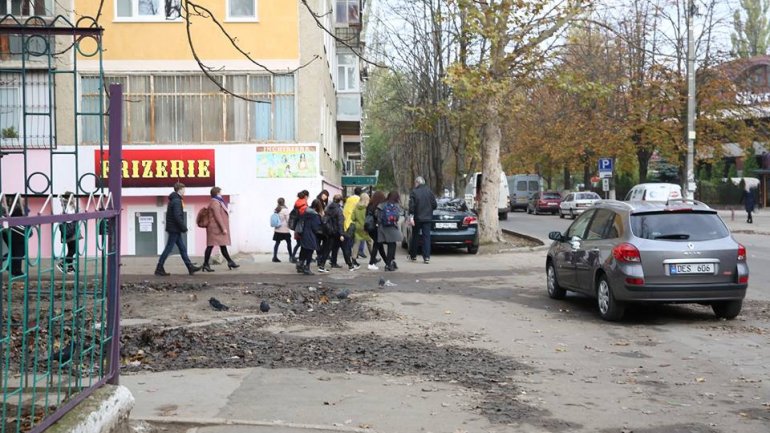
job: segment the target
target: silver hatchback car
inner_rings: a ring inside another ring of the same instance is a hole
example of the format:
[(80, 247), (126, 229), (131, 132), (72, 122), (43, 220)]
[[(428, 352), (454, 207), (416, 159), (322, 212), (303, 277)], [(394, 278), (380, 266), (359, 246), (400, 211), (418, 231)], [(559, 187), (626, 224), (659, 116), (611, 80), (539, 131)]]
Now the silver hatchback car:
[(551, 232), (549, 236), (554, 241), (548, 252), (546, 263), (547, 285), (550, 298), (562, 299), (568, 291), (580, 292), (596, 298), (600, 315), (605, 320), (616, 321), (622, 319), (627, 302), (693, 303), (710, 304), (717, 317), (731, 319), (740, 313), (748, 285), (749, 275), (745, 247), (735, 241), (724, 223), (714, 210), (701, 202), (680, 200), (672, 203), (604, 201), (598, 203), (575, 220), (565, 233)]

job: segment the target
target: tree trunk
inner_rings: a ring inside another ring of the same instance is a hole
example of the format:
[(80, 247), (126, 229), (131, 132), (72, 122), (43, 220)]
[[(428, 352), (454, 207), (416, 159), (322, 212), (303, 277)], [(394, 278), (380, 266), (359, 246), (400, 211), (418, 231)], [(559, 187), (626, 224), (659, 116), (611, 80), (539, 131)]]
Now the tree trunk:
[(647, 151), (648, 150), (638, 148), (636, 153), (639, 167), (639, 183), (645, 183), (647, 180), (649, 161), (651, 157), (651, 152)]
[(484, 244), (500, 242), (501, 238), (498, 216), (498, 201), (500, 185), (500, 148), (502, 137), (496, 101), (488, 101), (486, 112), (486, 121), (482, 128), (482, 180), (479, 217), (480, 243)]
[(565, 164), (563, 168), (563, 177), (564, 189), (566, 190), (570, 190), (572, 189), (571, 176), (570, 170), (568, 166)]
[(591, 166), (587, 161), (584, 165), (583, 170), (583, 185), (584, 185), (583, 189), (586, 190), (590, 190), (590, 188), (589, 188), (591, 184), (590, 180), (591, 176)]

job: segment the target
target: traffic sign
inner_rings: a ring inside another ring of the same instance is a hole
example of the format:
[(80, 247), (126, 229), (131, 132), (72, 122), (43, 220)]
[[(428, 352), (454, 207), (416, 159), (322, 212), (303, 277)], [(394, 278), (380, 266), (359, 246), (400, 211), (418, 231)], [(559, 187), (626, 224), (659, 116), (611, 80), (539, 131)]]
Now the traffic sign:
[(604, 172), (608, 172), (612, 173), (613, 171), (613, 159), (611, 158), (600, 158), (598, 161), (598, 169), (600, 173)]
[(604, 192), (606, 192), (610, 191), (610, 179), (608, 178), (603, 178), (602, 181), (602, 188)]

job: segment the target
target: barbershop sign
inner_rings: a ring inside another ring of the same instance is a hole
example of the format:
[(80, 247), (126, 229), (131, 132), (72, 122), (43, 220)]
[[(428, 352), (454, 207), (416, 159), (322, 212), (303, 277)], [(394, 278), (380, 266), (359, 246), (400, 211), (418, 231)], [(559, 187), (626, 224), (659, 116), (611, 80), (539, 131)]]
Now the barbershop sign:
[[(165, 187), (172, 187), (175, 182), (182, 182), (188, 187), (207, 187), (215, 185), (215, 151), (211, 149), (153, 149), (131, 150), (123, 149), (120, 170), (122, 174), (122, 186), (130, 188)], [(94, 153), (95, 159), (96, 175), (106, 183), (110, 170), (115, 169), (109, 165), (109, 154), (107, 150), (101, 152), (97, 149)]]

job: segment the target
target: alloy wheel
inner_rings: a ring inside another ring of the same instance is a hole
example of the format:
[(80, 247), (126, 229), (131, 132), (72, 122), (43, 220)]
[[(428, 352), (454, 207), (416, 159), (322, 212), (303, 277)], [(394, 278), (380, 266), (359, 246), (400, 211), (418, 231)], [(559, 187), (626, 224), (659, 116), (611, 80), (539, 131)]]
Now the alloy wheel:
[(602, 315), (606, 315), (609, 309), (610, 295), (609, 290), (609, 286), (606, 280), (601, 279), (598, 286), (597, 295), (598, 306), (600, 311)]

